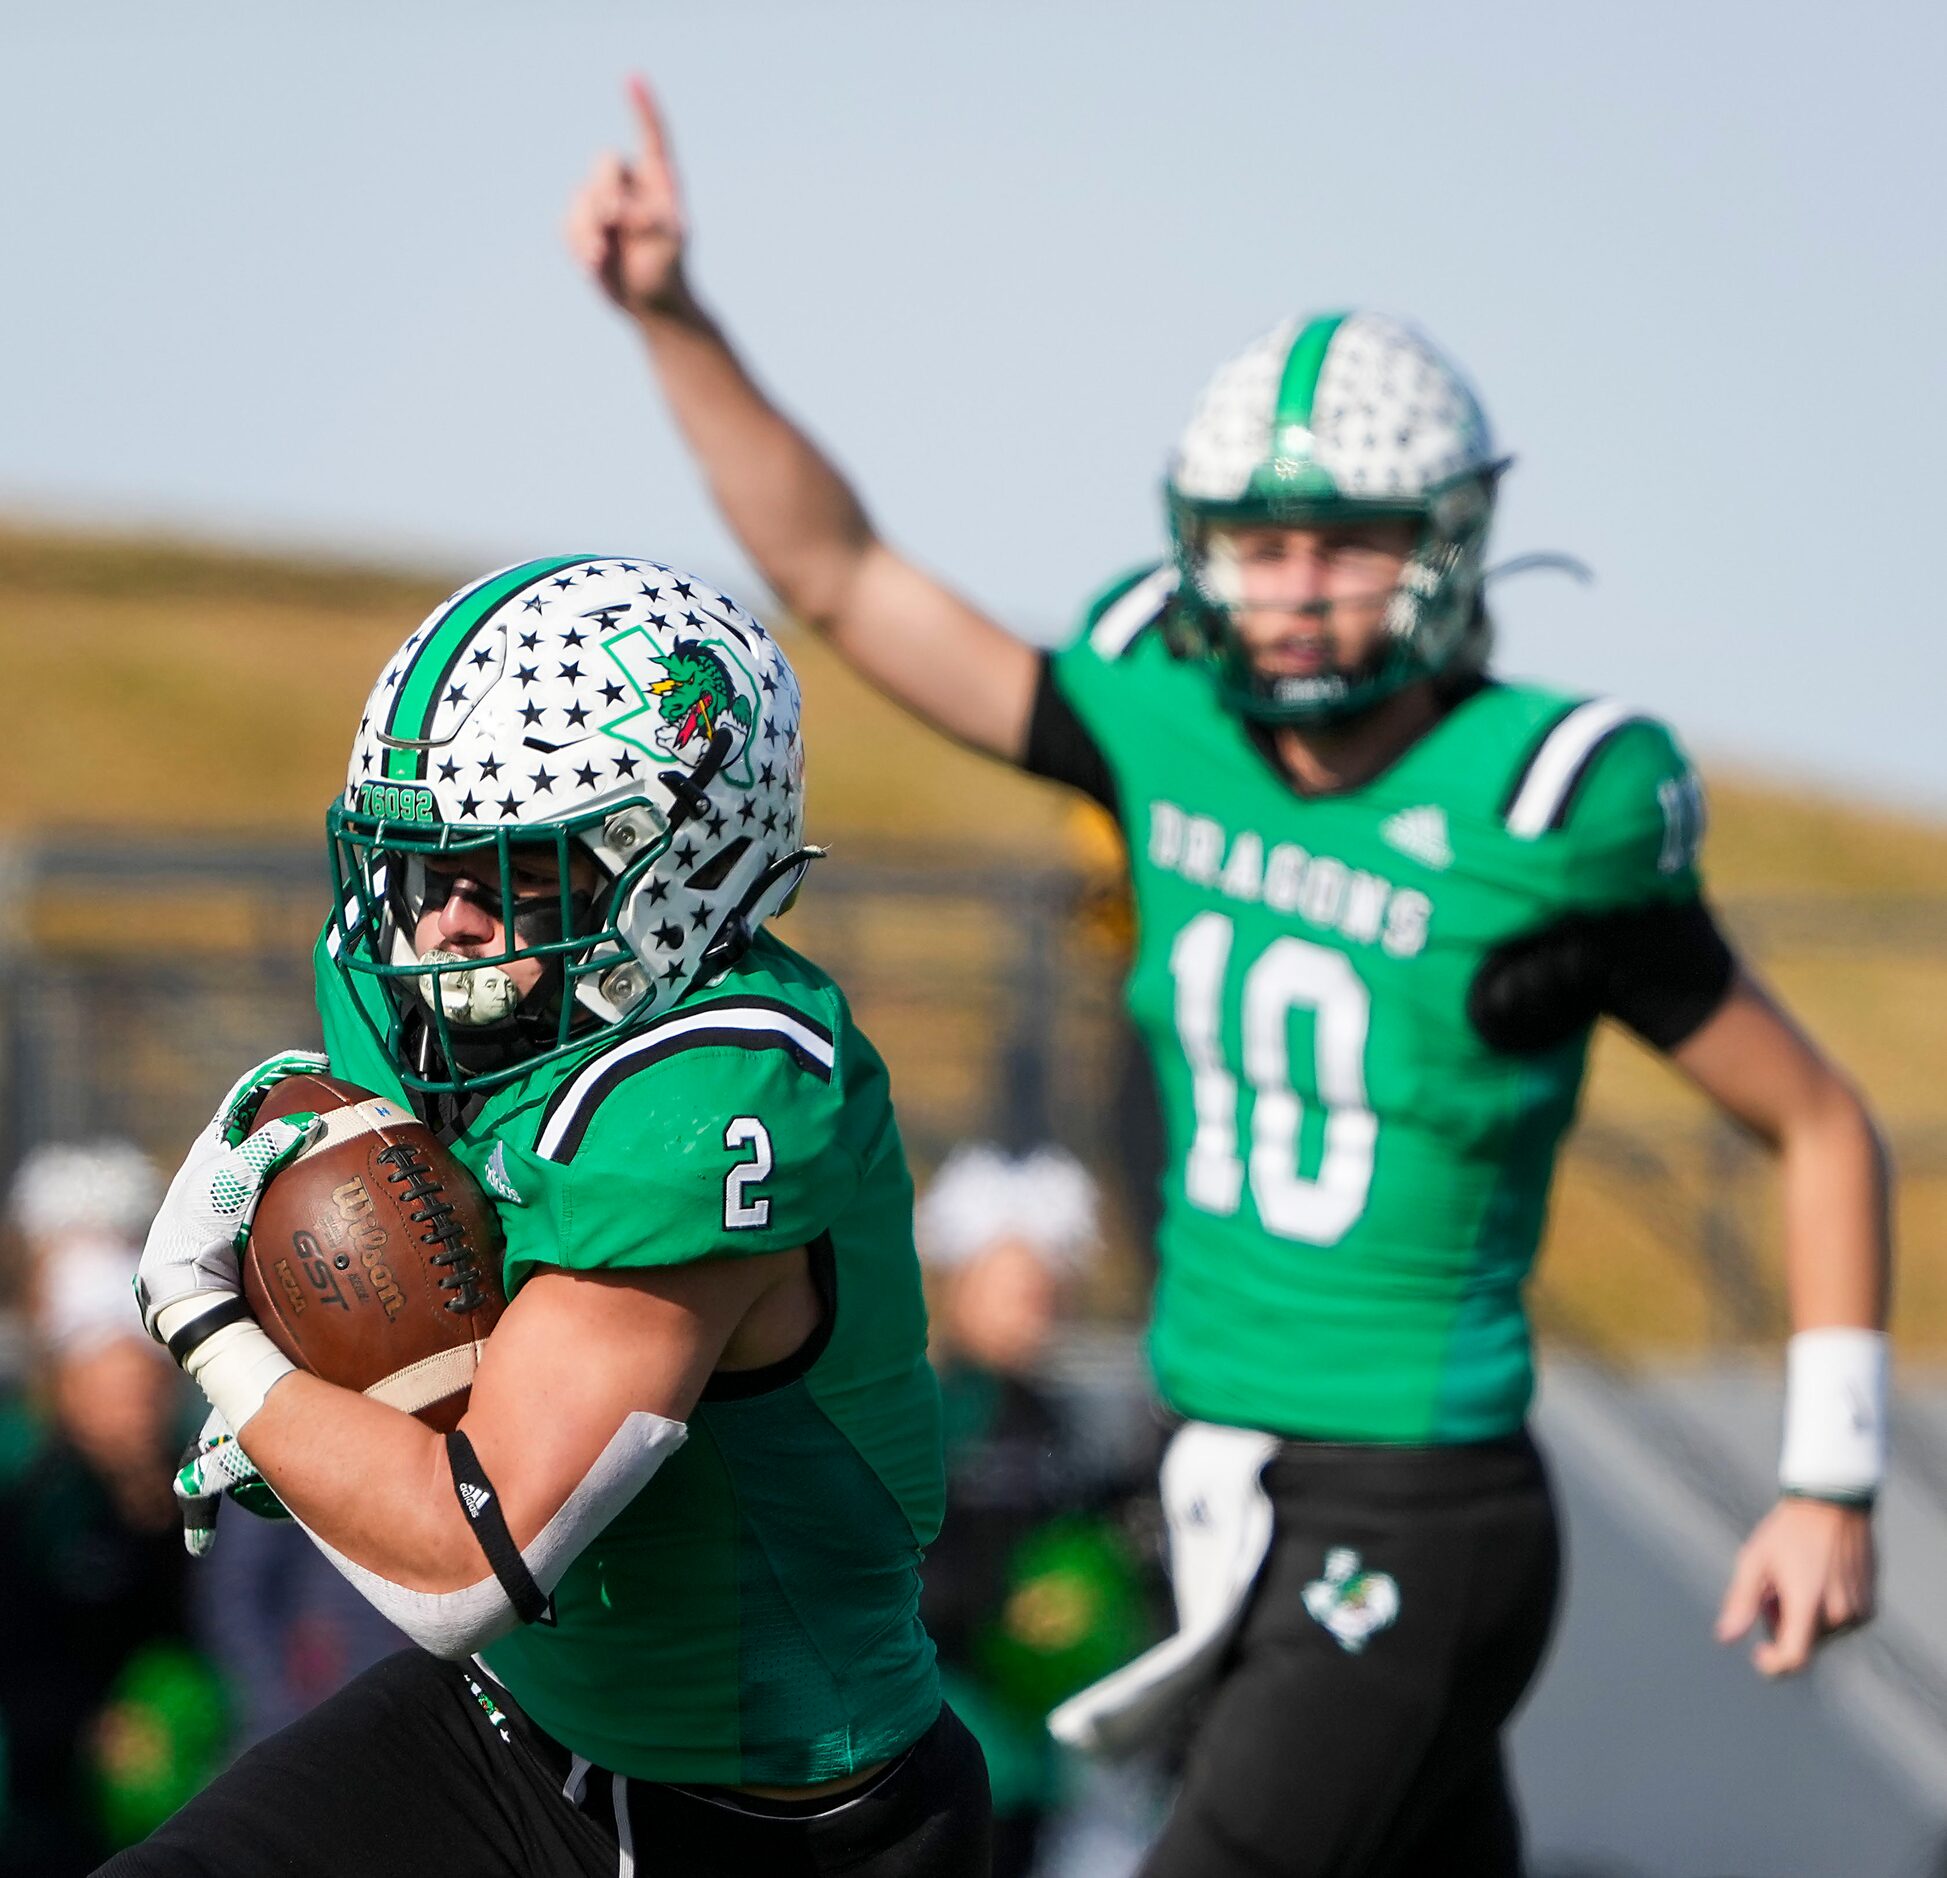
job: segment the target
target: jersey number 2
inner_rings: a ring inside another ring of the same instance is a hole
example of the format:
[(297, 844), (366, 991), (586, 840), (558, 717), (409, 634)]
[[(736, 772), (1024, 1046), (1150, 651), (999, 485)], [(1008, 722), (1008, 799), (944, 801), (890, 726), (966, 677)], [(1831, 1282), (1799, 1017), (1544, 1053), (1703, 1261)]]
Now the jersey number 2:
[[(1371, 996), (1345, 955), (1288, 935), (1274, 940), (1245, 971), (1242, 985), (1244, 1074), (1254, 1093), (1248, 1166), (1251, 1194), (1262, 1225), (1281, 1237), (1318, 1245), (1333, 1245), (1349, 1231), (1365, 1209), (1373, 1171), (1378, 1120), (1368, 1105), (1364, 1069)], [(1184, 1176), (1187, 1197), (1198, 1209), (1225, 1217), (1238, 1211), (1246, 1169), (1239, 1155), (1237, 1078), (1222, 1049), (1222, 995), (1235, 933), (1231, 918), (1214, 911), (1198, 914), (1180, 931), (1170, 951), (1177, 1031), (1191, 1070), (1195, 1128)], [(1298, 1172), (1298, 1143), (1303, 1104), (1290, 1076), (1289, 1017), (1295, 1009), (1315, 1014), (1316, 1087), (1325, 1109), (1322, 1160), (1315, 1178)]]
[(740, 1116), (727, 1123), (722, 1141), (727, 1149), (754, 1147), (754, 1157), (731, 1168), (725, 1179), (724, 1224), (727, 1229), (761, 1228), (769, 1223), (771, 1203), (768, 1197), (746, 1198), (745, 1189), (766, 1179), (774, 1169), (772, 1142), (763, 1123), (754, 1116)]

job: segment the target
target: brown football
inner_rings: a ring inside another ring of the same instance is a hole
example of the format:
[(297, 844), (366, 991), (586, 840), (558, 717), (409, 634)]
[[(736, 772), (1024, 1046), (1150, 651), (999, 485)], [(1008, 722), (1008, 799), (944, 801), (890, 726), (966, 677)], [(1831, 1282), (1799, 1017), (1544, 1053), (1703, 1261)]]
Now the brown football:
[(492, 1206), (470, 1174), (404, 1105), (335, 1078), (306, 1073), (275, 1084), (258, 1110), (257, 1124), (306, 1109), (321, 1112), (326, 1124), (320, 1138), (272, 1178), (261, 1196), (241, 1262), (245, 1300), (274, 1343), (301, 1369), (408, 1411), (436, 1430), (451, 1430), (464, 1412), (484, 1342), (504, 1307), (498, 1222)]

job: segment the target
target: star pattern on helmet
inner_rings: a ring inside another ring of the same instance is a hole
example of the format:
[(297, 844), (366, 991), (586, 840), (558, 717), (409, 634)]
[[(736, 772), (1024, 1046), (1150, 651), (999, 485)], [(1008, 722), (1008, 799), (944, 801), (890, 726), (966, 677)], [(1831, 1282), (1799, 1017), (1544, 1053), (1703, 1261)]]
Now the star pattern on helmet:
[[(685, 642), (699, 642), (728, 665), (737, 709), (705, 700), (704, 724), (735, 729), (729, 755), (705, 783), (706, 799), (661, 851), (649, 850), (617, 908), (624, 948), (654, 977), (644, 997), (658, 1010), (694, 979), (707, 941), (741, 897), (802, 845), (798, 689), (788, 664), (761, 624), (705, 584), (651, 562), (595, 561), (554, 569), (476, 617), (455, 649), (445, 620), (452, 607), (477, 597), (486, 583), (472, 583), (389, 662), (363, 713), (350, 767), (353, 778), (382, 775), (388, 759), (378, 731), (432, 744), (426, 772), (444, 820), (540, 830), (587, 815), (583, 841), (602, 842), (603, 817), (622, 804), (641, 801), (672, 815), (678, 806), (658, 771), (693, 769), (705, 745), (690, 724), (680, 753), (667, 749), (681, 720), (660, 713), (692, 707), (654, 690)], [(712, 855), (723, 855), (724, 876), (716, 887), (690, 887), (687, 876)], [(677, 668), (677, 700), (695, 697), (693, 665)], [(582, 995), (606, 1000), (597, 973)], [(437, 679), (419, 662), (438, 658)]]

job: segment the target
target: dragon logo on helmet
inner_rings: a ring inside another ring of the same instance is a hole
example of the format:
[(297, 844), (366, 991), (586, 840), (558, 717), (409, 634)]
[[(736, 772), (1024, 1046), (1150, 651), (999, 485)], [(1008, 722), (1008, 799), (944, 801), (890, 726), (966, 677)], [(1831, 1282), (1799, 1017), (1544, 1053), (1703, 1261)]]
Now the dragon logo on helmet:
[(706, 748), (721, 719), (735, 723), (747, 738), (754, 718), (748, 699), (738, 695), (724, 661), (699, 641), (681, 640), (668, 655), (657, 655), (655, 663), (668, 675), (648, 688), (660, 701), (660, 713), (665, 726), (673, 726), (670, 754), (685, 755), (699, 743)]
[[(695, 765), (721, 730), (731, 731), (731, 746), (723, 769), (727, 781), (749, 787), (749, 746), (757, 721), (757, 681), (726, 641), (680, 638), (664, 652), (641, 628), (631, 628), (606, 641), (605, 650), (638, 695), (638, 705), (601, 726), (607, 734), (660, 758)], [(640, 720), (651, 714), (645, 741)]]

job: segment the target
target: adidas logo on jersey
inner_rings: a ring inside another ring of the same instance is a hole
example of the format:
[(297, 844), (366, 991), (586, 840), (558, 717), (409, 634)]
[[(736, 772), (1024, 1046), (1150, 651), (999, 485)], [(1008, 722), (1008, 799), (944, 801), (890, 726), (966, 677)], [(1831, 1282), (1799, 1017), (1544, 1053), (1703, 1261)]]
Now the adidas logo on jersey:
[(1452, 865), (1455, 857), (1450, 842), (1445, 811), (1437, 805), (1426, 805), (1401, 810), (1380, 825), (1380, 837), (1400, 852), (1436, 870), (1444, 870)]
[(484, 1169), (486, 1184), (496, 1193), (513, 1204), (525, 1206), (526, 1202), (513, 1183), (506, 1169), (504, 1144), (497, 1141)]
[(478, 1519), (483, 1510), (491, 1501), (492, 1495), (489, 1490), (469, 1482), (458, 1482), (458, 1492), (471, 1518)]

